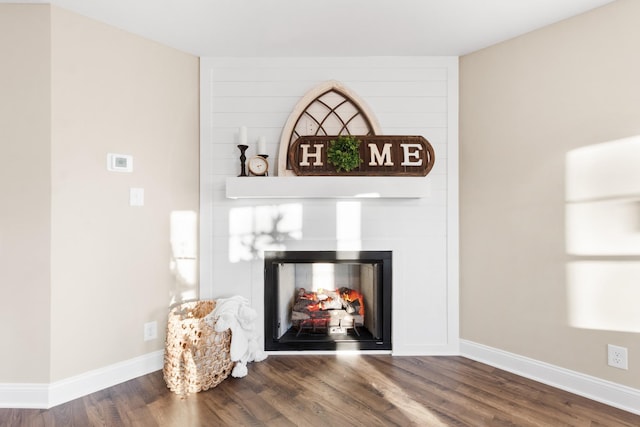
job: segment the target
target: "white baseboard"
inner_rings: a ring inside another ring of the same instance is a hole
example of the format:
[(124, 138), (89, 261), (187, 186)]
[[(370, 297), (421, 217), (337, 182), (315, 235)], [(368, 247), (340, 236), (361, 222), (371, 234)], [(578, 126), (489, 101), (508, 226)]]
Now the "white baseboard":
[(461, 355), (468, 358), (493, 366), (539, 382), (615, 407), (636, 414), (640, 414), (640, 390), (611, 382), (535, 360), (522, 356), (466, 340), (460, 340)]
[(43, 409), (48, 407), (48, 403), (49, 385), (45, 383), (0, 383), (0, 408), (24, 408)]
[(0, 384), (0, 408), (28, 408), (47, 409), (72, 400), (161, 369), (163, 365), (164, 352), (160, 350), (76, 376), (48, 384)]

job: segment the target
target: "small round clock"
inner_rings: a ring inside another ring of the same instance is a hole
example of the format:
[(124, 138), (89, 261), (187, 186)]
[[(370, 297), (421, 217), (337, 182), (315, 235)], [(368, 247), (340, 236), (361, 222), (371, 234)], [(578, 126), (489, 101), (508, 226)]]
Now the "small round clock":
[(267, 159), (263, 157), (258, 155), (253, 157), (248, 160), (248, 168), (250, 172), (254, 175), (259, 176), (266, 176), (268, 172), (268, 163)]

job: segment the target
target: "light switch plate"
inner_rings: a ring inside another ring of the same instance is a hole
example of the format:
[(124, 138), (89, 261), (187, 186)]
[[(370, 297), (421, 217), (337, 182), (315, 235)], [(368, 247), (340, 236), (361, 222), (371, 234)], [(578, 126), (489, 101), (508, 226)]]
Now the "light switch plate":
[(144, 188), (130, 188), (130, 206), (144, 206)]

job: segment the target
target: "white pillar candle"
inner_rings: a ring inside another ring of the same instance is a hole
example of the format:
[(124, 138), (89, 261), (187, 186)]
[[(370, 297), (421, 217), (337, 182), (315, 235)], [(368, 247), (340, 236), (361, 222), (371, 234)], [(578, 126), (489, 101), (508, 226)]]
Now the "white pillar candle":
[(258, 142), (258, 150), (257, 154), (265, 154), (267, 153), (266, 142), (266, 137), (264, 136), (260, 136)]
[(244, 145), (248, 144), (247, 143), (247, 127), (245, 126), (241, 126), (239, 130), (239, 144)]

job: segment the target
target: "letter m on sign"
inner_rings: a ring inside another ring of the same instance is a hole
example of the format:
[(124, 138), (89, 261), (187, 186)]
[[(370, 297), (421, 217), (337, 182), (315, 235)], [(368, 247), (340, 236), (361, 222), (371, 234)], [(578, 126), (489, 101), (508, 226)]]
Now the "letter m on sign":
[(394, 164), (391, 158), (391, 143), (385, 143), (383, 146), (382, 153), (378, 150), (378, 146), (374, 143), (370, 143), (368, 144), (370, 155), (369, 166), (393, 166)]

